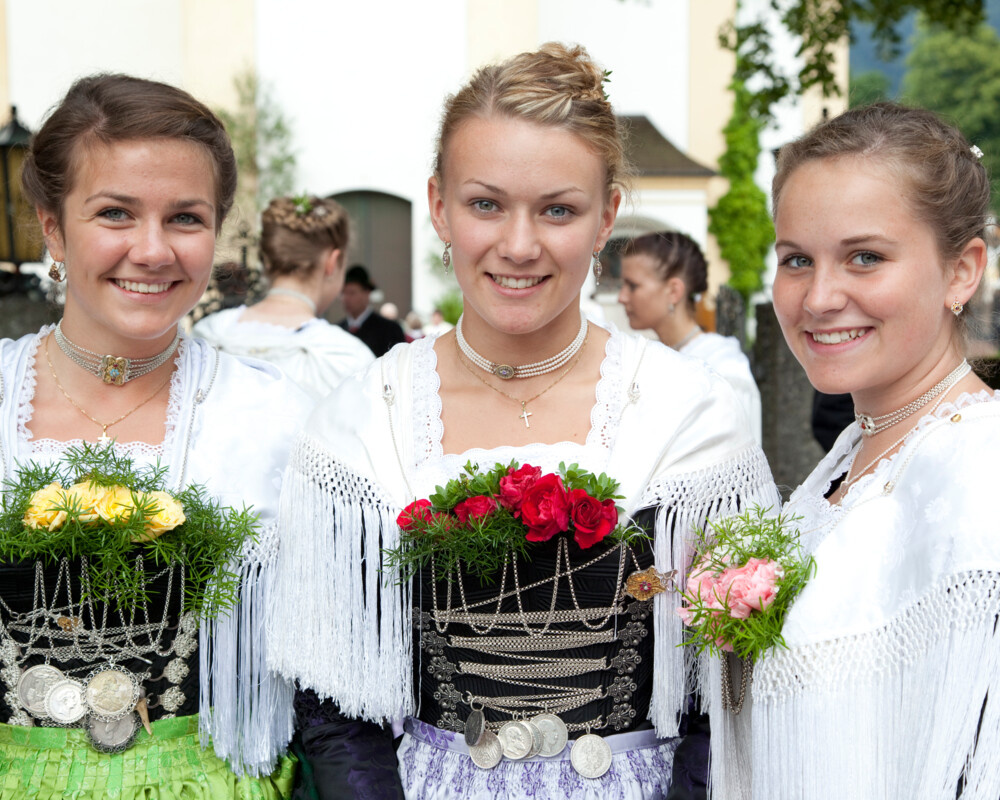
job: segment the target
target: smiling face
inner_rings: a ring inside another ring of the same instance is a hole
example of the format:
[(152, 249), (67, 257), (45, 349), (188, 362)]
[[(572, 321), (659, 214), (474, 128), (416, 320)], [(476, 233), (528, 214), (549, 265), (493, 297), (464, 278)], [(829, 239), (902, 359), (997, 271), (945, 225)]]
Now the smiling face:
[(611, 232), (620, 197), (616, 190), (608, 197), (603, 160), (579, 136), (565, 129), (519, 119), (471, 117), (462, 123), (448, 140), (441, 181), (432, 177), (428, 187), (433, 224), (442, 240), (451, 241), (454, 270), (465, 299), (464, 328), (470, 339), (502, 335), (538, 334), (568, 341), (580, 327), (579, 294), (591, 262), (592, 251), (603, 247)]
[(978, 250), (981, 240), (975, 239), (954, 263), (943, 264), (932, 228), (914, 217), (904, 202), (906, 189), (896, 176), (879, 164), (861, 157), (808, 161), (793, 172), (782, 191), (776, 213), (778, 271), (773, 285), (774, 307), (787, 342), (816, 388), (827, 393), (852, 392), (857, 406), (878, 412), (907, 403), (932, 375), (936, 381), (957, 364), (962, 349), (948, 308), (954, 295), (967, 302), (978, 281), (967, 274), (968, 248)]
[(54, 213), (39, 211), (46, 243), (54, 259), (66, 262), (67, 292), (63, 326), (70, 339), (95, 350), (135, 355), (160, 349), (173, 337), (177, 322), (192, 309), (206, 288), (212, 269), (215, 240), (215, 174), (211, 158), (201, 145), (177, 139), (126, 140), (108, 145), (95, 144), (75, 152), (75, 175), (61, 213), (61, 227)]

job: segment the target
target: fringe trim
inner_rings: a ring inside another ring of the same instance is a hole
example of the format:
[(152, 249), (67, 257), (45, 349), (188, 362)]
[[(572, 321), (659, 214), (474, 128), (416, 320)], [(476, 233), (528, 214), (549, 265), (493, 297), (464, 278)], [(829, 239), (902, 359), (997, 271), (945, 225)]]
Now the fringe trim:
[(397, 585), (397, 573), (382, 568), (381, 549), (394, 547), (398, 541), (397, 508), (375, 483), (355, 472), (307, 436), (298, 437), (283, 484), (279, 515), (282, 544), (277, 573), (277, 595), (268, 616), (269, 664), (276, 672), (337, 702), (344, 715), (381, 723), (413, 712), (411, 585)]
[[(678, 580), (683, 584), (692, 559), (695, 530), (705, 526), (708, 520), (739, 513), (756, 504), (766, 508), (777, 508), (780, 500), (764, 455), (758, 448), (753, 447), (737, 458), (696, 472), (668, 476), (653, 481), (644, 493), (638, 507), (658, 506), (654, 528), (654, 552), (657, 568), (662, 571), (678, 570)], [(687, 710), (688, 696), (703, 684), (694, 658), (681, 645), (684, 636), (683, 625), (676, 612), (680, 605), (680, 593), (668, 590), (654, 599), (654, 685), (649, 717), (661, 738), (678, 736), (681, 716)]]
[[(955, 798), (961, 785), (962, 800), (995, 800), (1000, 794), (1000, 633), (996, 630), (1000, 605), (1000, 574), (972, 570), (947, 577), (892, 622), (874, 632), (767, 655), (755, 670), (753, 690), (754, 709), (752, 723), (753, 797), (810, 799), (836, 797), (897, 798)], [(726, 776), (719, 768), (732, 753), (720, 753), (714, 762), (716, 797), (746, 798), (748, 774)]]
[(226, 760), (237, 775), (266, 776), (274, 770), (294, 731), (292, 703), (293, 689), (290, 683), (268, 671), (264, 619), (274, 590), (275, 566), (278, 541), (276, 525), (271, 524), (262, 531), (258, 542), (251, 545), (239, 563), (229, 566), (240, 578), (240, 604), (229, 614), (202, 623), (200, 633), (200, 706), (199, 729), (203, 746), (208, 747), (210, 739), (218, 756)]

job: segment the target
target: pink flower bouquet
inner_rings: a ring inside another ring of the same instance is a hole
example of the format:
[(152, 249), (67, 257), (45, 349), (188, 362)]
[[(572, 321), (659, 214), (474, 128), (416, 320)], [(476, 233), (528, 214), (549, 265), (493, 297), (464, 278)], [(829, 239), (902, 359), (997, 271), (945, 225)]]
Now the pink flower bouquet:
[(740, 516), (728, 518), (712, 524), (710, 533), (701, 533), (697, 556), (682, 593), (684, 605), (676, 611), (693, 633), (687, 643), (702, 650), (732, 652), (742, 657), (757, 657), (769, 647), (785, 645), (780, 630), (792, 601), (814, 572), (814, 560), (801, 555), (797, 532), (787, 518), (767, 516), (765, 510), (756, 508)]

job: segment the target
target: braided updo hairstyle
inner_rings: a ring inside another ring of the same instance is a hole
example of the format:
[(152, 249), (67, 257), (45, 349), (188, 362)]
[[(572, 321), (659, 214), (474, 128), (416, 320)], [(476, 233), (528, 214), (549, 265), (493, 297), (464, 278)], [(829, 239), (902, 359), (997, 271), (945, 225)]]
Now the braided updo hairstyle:
[(646, 234), (629, 241), (622, 252), (623, 257), (635, 255), (647, 255), (655, 261), (654, 273), (663, 283), (675, 277), (679, 278), (684, 284), (686, 305), (693, 313), (696, 295), (707, 290), (708, 286), (707, 273), (707, 262), (698, 244), (685, 234), (673, 231)]
[(497, 115), (501, 117), (522, 119), (568, 129), (588, 143), (606, 164), (606, 189), (624, 188), (631, 171), (625, 155), (623, 131), (604, 92), (605, 73), (592, 60), (584, 47), (551, 42), (541, 46), (537, 51), (522, 53), (503, 62), (481, 68), (459, 92), (447, 98), (442, 116), (437, 144), (434, 172), (439, 181), (443, 179), (448, 143), (458, 126), (469, 117)]
[(797, 141), (782, 146), (772, 187), (774, 213), (777, 220), (781, 193), (791, 174), (800, 166), (811, 161), (830, 158), (857, 157), (882, 165), (895, 176), (904, 190), (904, 199), (914, 216), (934, 230), (941, 258), (947, 262), (957, 257), (974, 237), (984, 237), (990, 201), (990, 185), (986, 170), (963, 135), (932, 112), (887, 102), (875, 104), (850, 110), (818, 126)]
[(295, 274), (309, 274), (319, 263), (320, 256), (330, 248), (341, 250), (341, 260), (345, 259), (349, 238), (349, 217), (344, 208), (334, 200), (315, 197), (292, 198), (280, 197), (272, 200), (262, 215), (261, 254), (266, 272), (270, 277)]

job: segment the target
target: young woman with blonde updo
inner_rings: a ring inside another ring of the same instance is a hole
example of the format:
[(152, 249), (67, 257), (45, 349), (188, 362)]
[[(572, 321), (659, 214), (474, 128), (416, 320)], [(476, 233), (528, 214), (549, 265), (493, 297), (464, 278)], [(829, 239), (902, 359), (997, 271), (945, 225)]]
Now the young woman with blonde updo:
[[(381, 797), (490, 799), (538, 797), (655, 799), (703, 794), (708, 743), (688, 716), (691, 688), (675, 594), (643, 588), (629, 576), (649, 569), (686, 571), (694, 529), (714, 516), (777, 499), (767, 466), (725, 381), (658, 343), (592, 326), (580, 312), (580, 291), (612, 231), (628, 172), (616, 115), (605, 96), (604, 73), (582, 48), (551, 44), (481, 70), (445, 104), (434, 172), (427, 185), (432, 219), (463, 293), (465, 313), (454, 331), (395, 348), (364, 373), (347, 380), (315, 412), (295, 447), (282, 500), (283, 537), (276, 604), (269, 626), (273, 668), (300, 686), (295, 704), (302, 752), (321, 798)], [(515, 461), (550, 474), (572, 464), (620, 482), (620, 506), (649, 536), (622, 545), (603, 539), (586, 548), (558, 530), (482, 582), (460, 568), (436, 582), (430, 567), (403, 583), (383, 553), (399, 544), (400, 510), (457, 477), (470, 461), (486, 470)], [(389, 723), (402, 717), (405, 734), (395, 752)]]
[(339, 294), (343, 285), (346, 254), (349, 241), (349, 219), (343, 207), (331, 199), (282, 197), (272, 200), (262, 216), (261, 255), (271, 287), (264, 300), (252, 306), (225, 310), (199, 320), (192, 332), (231, 354), (260, 358), (277, 365), (313, 397), (319, 399), (327, 394), (348, 375), (369, 365), (375, 359), (370, 350), (358, 339), (323, 319), (322, 315)]

